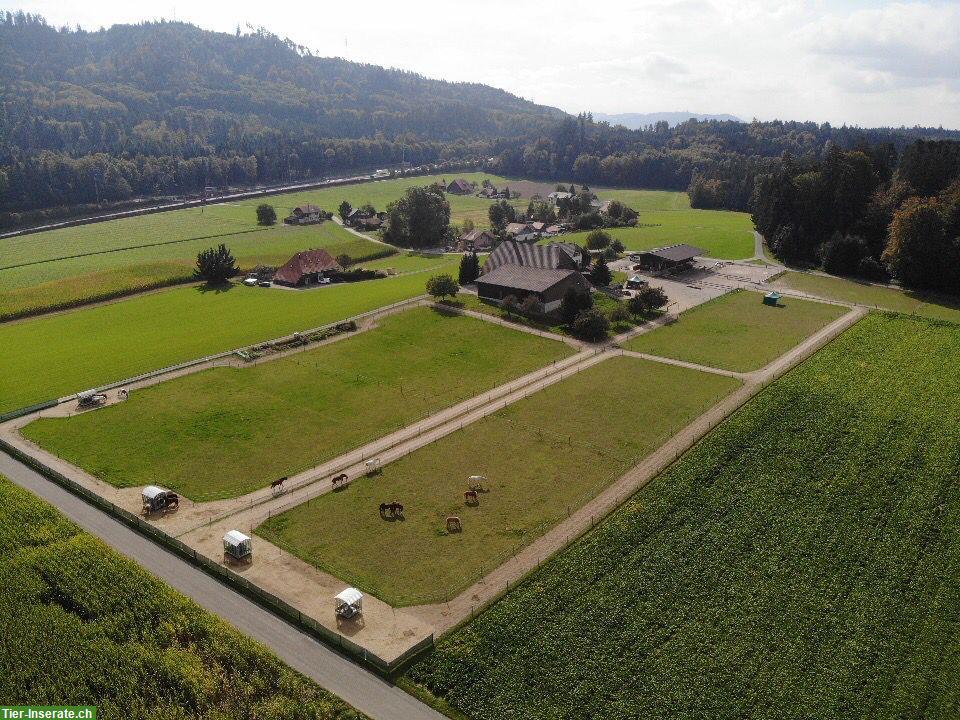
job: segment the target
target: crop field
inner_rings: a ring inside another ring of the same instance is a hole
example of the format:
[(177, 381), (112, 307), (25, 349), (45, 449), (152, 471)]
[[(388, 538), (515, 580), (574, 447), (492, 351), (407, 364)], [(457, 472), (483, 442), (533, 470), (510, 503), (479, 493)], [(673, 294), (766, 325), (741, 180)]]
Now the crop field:
[(22, 429), (25, 436), (114, 486), (127, 487), (159, 483), (198, 501), (238, 496), (335, 457), (437, 411), (573, 354), (568, 345), (468, 317), (419, 308), (384, 318), (377, 328), (311, 350), (245, 368), (215, 368), (133, 392), (127, 402), (68, 418), (41, 419)]
[(954, 301), (911, 291), (905, 291), (887, 287), (875, 286), (840, 277), (832, 277), (789, 271), (772, 283), (775, 285), (832, 299), (871, 306), (892, 311), (955, 322), (960, 322), (960, 306)]
[(762, 304), (762, 294), (748, 291), (734, 291), (682, 313), (678, 321), (632, 339), (623, 345), (627, 349), (739, 372), (755, 371), (768, 364), (806, 338), (846, 313), (846, 307), (788, 297), (782, 298), (779, 308)]
[(285, 666), (262, 646), (239, 633), (78, 528), (51, 507), (0, 476), (0, 616), (3, 620), (4, 638), (0, 645), (0, 697), (9, 705), (97, 705), (100, 718), (261, 718), (265, 720), (306, 717), (328, 720), (360, 720), (363, 716), (307, 679)]
[[(399, 277), (345, 284), (304, 291), (256, 288), (231, 285), (227, 290), (210, 290), (203, 286), (182, 287), (94, 307), (0, 325), (0, 413), (171, 365), (322, 325), (423, 294), (427, 273), (410, 273)], [(452, 260), (449, 265), (440, 265), (438, 269), (456, 270)]]
[(947, 720), (960, 716), (960, 480), (960, 331), (953, 325), (873, 313), (756, 397), (626, 505), (466, 627), (440, 641), (437, 651), (410, 671), (411, 678), (475, 720), (514, 717), (531, 718), (773, 718), (789, 720)]
[[(200, 228), (210, 218), (201, 216), (198, 210), (183, 210), (53, 231), (0, 242), (18, 242), (22, 245), (30, 238), (84, 231), (91, 238), (57, 238), (65, 244), (55, 246), (55, 251), (66, 255), (76, 252), (103, 252), (96, 254), (55, 261), (26, 261), (34, 264), (0, 269), (0, 319), (30, 312), (62, 307), (189, 280), (192, 276), (197, 252), (222, 242), (227, 243), (242, 268), (250, 268), (257, 264), (280, 265), (298, 251), (313, 248), (325, 248), (333, 255), (346, 254), (357, 260), (384, 253), (390, 247), (358, 237), (332, 222), (302, 227), (279, 226), (267, 229), (253, 227), (232, 235), (180, 241), (176, 233), (193, 233), (189, 238), (206, 231), (180, 226), (178, 217), (171, 222), (174, 241), (169, 241), (162, 228), (155, 227), (160, 219), (182, 213), (195, 215)], [(82, 250), (83, 242), (94, 240), (94, 248), (110, 248), (110, 242), (138, 242), (163, 244), (120, 251), (106, 250)], [(90, 231), (95, 228), (104, 228), (110, 237), (97, 239)], [(118, 237), (113, 236), (113, 223), (123, 224), (125, 232)], [(3, 264), (11, 265), (17, 262), (15, 255), (3, 258)], [(205, 214), (213, 215), (221, 206), (206, 207)]]
[[(754, 253), (753, 225), (749, 214), (730, 211), (687, 209), (672, 210), (640, 210), (639, 225), (631, 228), (615, 228), (607, 231), (612, 237), (620, 239), (628, 250), (642, 250), (681, 243), (686, 243), (702, 248), (708, 256), (720, 259), (738, 259), (751, 257)], [(561, 240), (584, 244), (586, 240), (586, 231), (562, 236)], [(632, 191), (613, 191), (610, 195), (628, 197)]]
[[(731, 378), (620, 356), (591, 367), (385, 466), (381, 476), (356, 479), (346, 490), (321, 496), (268, 520), (254, 532), (312, 564), (397, 606), (441, 601), (456, 594), (550, 528), (636, 464), (678, 430), (740, 384)], [(465, 508), (462, 495), (469, 475), (487, 476), (490, 492), (481, 493), (479, 505)], [(379, 503), (398, 499), (405, 507), (405, 521), (386, 522), (377, 514)], [(446, 534), (445, 517), (459, 514), (463, 523), (463, 533)]]

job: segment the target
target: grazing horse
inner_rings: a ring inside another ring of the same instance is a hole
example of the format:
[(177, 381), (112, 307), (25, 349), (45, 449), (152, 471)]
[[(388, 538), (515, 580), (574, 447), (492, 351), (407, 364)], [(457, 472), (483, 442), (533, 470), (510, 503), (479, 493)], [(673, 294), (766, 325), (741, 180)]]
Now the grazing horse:
[(285, 476), (271, 482), (270, 487), (271, 491), (283, 492), (283, 485), (287, 477)]
[(401, 503), (394, 501), (390, 503), (381, 503), (379, 507), (380, 515), (385, 518), (388, 512), (392, 518), (403, 517), (404, 507)]
[(380, 462), (379, 458), (373, 458), (365, 462), (365, 467), (367, 471), (367, 475), (370, 476), (378, 474), (380, 471)]
[(479, 501), (477, 491), (473, 489), (471, 489), (464, 492), (465, 503), (470, 504), (479, 504)]
[(462, 524), (460, 518), (457, 516), (448, 516), (446, 519), (446, 526), (447, 532), (462, 532)]
[(179, 497), (177, 493), (171, 492), (166, 493), (165, 508), (175, 507), (178, 508), (179, 506)]
[(346, 485), (348, 480), (348, 476), (345, 472), (332, 478), (332, 487), (335, 489), (342, 487)]

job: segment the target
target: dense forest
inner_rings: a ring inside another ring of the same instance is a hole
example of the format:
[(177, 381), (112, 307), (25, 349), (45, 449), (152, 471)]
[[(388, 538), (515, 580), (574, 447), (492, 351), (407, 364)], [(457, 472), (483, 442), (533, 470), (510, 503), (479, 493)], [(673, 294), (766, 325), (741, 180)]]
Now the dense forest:
[(163, 22), (116, 26), (95, 32), (54, 28), (35, 15), (5, 13), (0, 20), (0, 211), (122, 201), (136, 195), (177, 194), (206, 186), (240, 185), (315, 177), (344, 170), (410, 162), (416, 164), (448, 159), (479, 158), (498, 148), (493, 138), (516, 139), (550, 128), (563, 114), (485, 85), (430, 80), (416, 74), (311, 55), (308, 50), (263, 31), (231, 34), (211, 32), (183, 23)]

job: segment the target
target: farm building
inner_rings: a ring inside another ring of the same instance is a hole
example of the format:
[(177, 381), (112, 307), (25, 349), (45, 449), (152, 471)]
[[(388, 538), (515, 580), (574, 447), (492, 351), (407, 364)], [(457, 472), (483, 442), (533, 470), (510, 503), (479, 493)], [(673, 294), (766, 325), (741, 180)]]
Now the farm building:
[(704, 254), (704, 250), (687, 244), (679, 244), (645, 251), (637, 253), (637, 262), (642, 269), (654, 272), (676, 272), (690, 267), (694, 258)]
[(568, 192), (555, 191), (548, 194), (547, 197), (547, 201), (555, 205), (557, 204), (562, 200), (569, 200), (574, 196)]
[[(492, 272), (503, 265), (510, 264), (540, 268), (551, 269), (578, 270), (580, 266), (572, 245), (568, 244), (552, 243), (545, 245), (532, 245), (508, 240), (501, 243), (488, 257), (483, 267), (483, 274)], [(579, 247), (575, 252), (579, 254)]]
[(496, 241), (495, 236), (490, 232), (486, 230), (474, 230), (460, 235), (457, 241), (457, 250), (462, 251), (474, 250), (483, 251), (491, 249)]
[(491, 185), (482, 188), (477, 194), (477, 197), (488, 199), (509, 199), (509, 195), (507, 190), (499, 190)]
[(295, 287), (299, 287), (316, 283), (327, 274), (339, 272), (343, 269), (327, 251), (322, 249), (318, 249), (299, 252), (276, 271), (273, 278), (273, 283)]
[(300, 225), (320, 223), (323, 219), (323, 211), (317, 206), (310, 204), (305, 204), (293, 208), (291, 214), (282, 220), (286, 224), (293, 224)]
[(352, 227), (363, 228), (366, 222), (373, 219), (378, 219), (381, 225), (386, 217), (386, 213), (377, 213), (369, 209), (357, 208), (353, 208), (345, 219), (345, 224)]
[(446, 192), (451, 194), (462, 195), (473, 194), (473, 186), (467, 181), (461, 178), (462, 179), (457, 179), (449, 183), (446, 188)]
[(504, 232), (506, 236), (511, 238), (519, 242), (533, 242), (539, 237), (539, 233), (528, 223), (514, 222), (506, 225)]
[(590, 285), (578, 271), (570, 269), (553, 269), (512, 264), (504, 264), (492, 272), (484, 274), (476, 282), (478, 298), (500, 303), (505, 298), (512, 295), (520, 301), (530, 295), (534, 295), (542, 305), (545, 312), (549, 313), (558, 309), (565, 293), (572, 287), (586, 293), (590, 292)]

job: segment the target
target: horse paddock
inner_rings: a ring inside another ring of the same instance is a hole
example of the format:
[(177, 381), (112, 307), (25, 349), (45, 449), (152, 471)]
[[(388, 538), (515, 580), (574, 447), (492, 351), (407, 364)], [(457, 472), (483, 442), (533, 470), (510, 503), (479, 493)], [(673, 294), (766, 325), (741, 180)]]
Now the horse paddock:
[[(616, 357), (599, 363), (382, 467), (381, 475), (358, 478), (340, 492), (325, 494), (273, 517), (253, 530), (256, 534), (306, 562), (396, 607), (446, 601), (499, 565), (584, 504), (692, 420), (740, 385), (734, 378), (628, 357)], [(478, 491), (471, 476), (486, 477)], [(395, 502), (403, 506), (399, 513), (390, 507)]]

